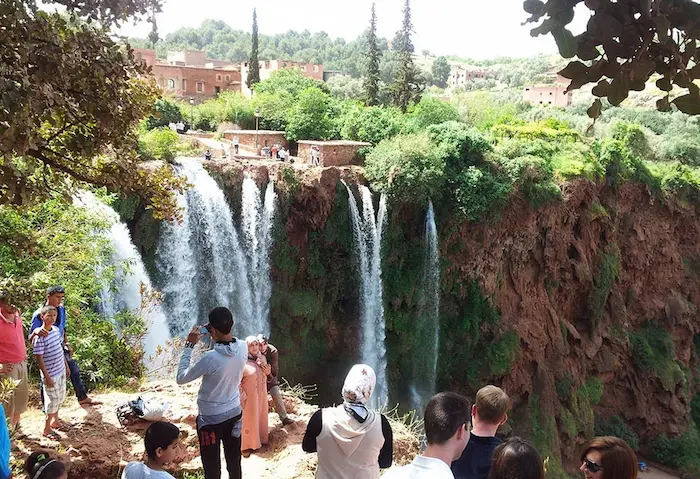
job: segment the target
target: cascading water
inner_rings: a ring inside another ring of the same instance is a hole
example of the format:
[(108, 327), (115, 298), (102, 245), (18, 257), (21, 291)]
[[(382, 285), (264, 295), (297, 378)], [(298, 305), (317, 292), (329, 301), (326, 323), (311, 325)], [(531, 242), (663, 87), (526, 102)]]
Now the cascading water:
[(414, 336), (413, 361), (414, 368), (413, 375), (413, 383), (410, 389), (412, 406), (416, 410), (422, 412), (435, 391), (439, 345), (439, 317), (440, 295), (439, 289), (440, 273), (439, 254), (437, 232), (433, 205), (431, 200), (426, 216), (425, 225), (425, 249), (421, 289), (419, 299), (419, 312), (416, 332)]
[(133, 243), (127, 226), (121, 222), (117, 212), (90, 193), (82, 192), (76, 199), (76, 203), (82, 205), (105, 219), (109, 225), (109, 229), (104, 234), (111, 244), (112, 253), (108, 266), (115, 268), (114, 278), (109, 285), (106, 281), (102, 291), (102, 312), (108, 319), (114, 320), (117, 313), (128, 310), (134, 313), (139, 312), (144, 313), (148, 331), (144, 341), (144, 348), (147, 356), (153, 356), (158, 346), (164, 345), (169, 338), (169, 334), (166, 319), (159, 305), (143, 301), (142, 292), (152, 291), (151, 282), (141, 257)]
[(269, 316), (269, 303), (272, 291), (271, 286), (269, 260), (269, 254), (272, 242), (272, 229), (275, 213), (276, 195), (271, 178), (267, 185), (263, 202), (261, 198), (261, 193), (256, 183), (249, 175), (245, 173), (242, 190), (242, 231), (247, 253), (248, 275), (251, 285), (253, 300), (253, 321), (251, 333), (262, 333), (269, 335), (270, 331)]
[(269, 275), (269, 252), (272, 241), (272, 222), (274, 218), (276, 196), (272, 181), (268, 182), (264, 203), (256, 183), (246, 175), (243, 186), (241, 235), (234, 224), (230, 208), (220, 187), (198, 161), (182, 160), (179, 170), (193, 187), (178, 199), (184, 218), (180, 224), (163, 224), (156, 255), (156, 267), (159, 273), (159, 283), (164, 294), (164, 307), (168, 313), (170, 330), (173, 336), (184, 336), (193, 325), (206, 322), (206, 314), (217, 305), (232, 309), (236, 321), (235, 334), (241, 336), (263, 332), (269, 334), (269, 301), (271, 294), (271, 283)]
[(373, 401), (377, 405), (386, 405), (388, 401), (388, 387), (386, 375), (387, 364), (386, 360), (384, 315), (381, 272), (381, 252), (382, 236), (386, 221), (386, 195), (381, 196), (376, 219), (370, 190), (365, 186), (359, 186), (362, 202), (362, 216), (350, 187), (345, 184), (348, 193), (350, 218), (357, 250), (361, 289), (361, 312), (362, 334), (361, 353), (362, 361), (374, 368), (377, 376), (377, 383)]

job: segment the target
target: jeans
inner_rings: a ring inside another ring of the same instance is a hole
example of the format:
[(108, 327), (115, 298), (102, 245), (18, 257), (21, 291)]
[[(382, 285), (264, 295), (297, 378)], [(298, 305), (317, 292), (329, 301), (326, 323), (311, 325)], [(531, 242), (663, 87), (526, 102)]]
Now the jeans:
[[(87, 397), (87, 389), (80, 375), (80, 370), (76, 361), (71, 358), (68, 352), (64, 350), (65, 357), (70, 371), (70, 380), (74, 388), (78, 401), (81, 401)], [(40, 393), (42, 401), (42, 410), (44, 410), (44, 402), (43, 379), (40, 379)]]
[(277, 386), (270, 387), (269, 392), (273, 400), (274, 407), (281, 420), (284, 420), (287, 416), (286, 408), (283, 400), (279, 386), (275, 385)]
[(197, 428), (198, 438), (200, 449), (200, 454), (205, 475), (205, 479), (221, 479), (221, 467), (220, 446), (223, 441), (224, 454), (230, 479), (241, 479), (242, 475), (241, 462), (241, 436), (235, 437), (232, 432), (233, 428), (237, 422), (241, 420), (241, 414), (220, 424), (208, 425)]

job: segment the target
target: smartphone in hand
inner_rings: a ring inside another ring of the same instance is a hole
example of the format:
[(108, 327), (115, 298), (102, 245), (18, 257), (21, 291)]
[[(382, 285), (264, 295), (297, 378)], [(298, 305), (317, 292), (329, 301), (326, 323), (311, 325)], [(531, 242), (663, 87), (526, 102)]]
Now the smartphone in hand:
[(208, 328), (207, 330), (206, 326), (201, 326), (199, 332), (202, 335), (208, 335), (209, 333)]

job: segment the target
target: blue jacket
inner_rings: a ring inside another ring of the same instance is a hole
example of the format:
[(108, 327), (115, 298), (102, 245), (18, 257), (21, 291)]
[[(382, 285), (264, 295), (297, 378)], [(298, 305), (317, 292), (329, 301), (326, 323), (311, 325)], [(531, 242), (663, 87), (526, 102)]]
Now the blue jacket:
[(7, 479), (12, 476), (9, 464), (10, 454), (10, 438), (5, 415), (4, 408), (0, 407), (0, 479)]
[[(59, 305), (57, 309), (58, 313), (56, 323), (53, 325), (60, 330), (62, 338), (65, 336), (66, 322), (66, 313), (64, 305)], [(40, 316), (41, 307), (37, 311), (35, 311), (32, 317), (32, 321), (31, 326), (28, 332), (28, 337), (36, 329), (42, 326), (43, 322)]]

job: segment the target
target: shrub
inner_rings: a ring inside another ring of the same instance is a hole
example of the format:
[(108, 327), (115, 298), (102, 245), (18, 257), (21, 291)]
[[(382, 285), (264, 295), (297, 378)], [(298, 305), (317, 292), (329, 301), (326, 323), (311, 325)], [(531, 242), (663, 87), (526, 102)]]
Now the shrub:
[(155, 101), (154, 109), (155, 107), (155, 114), (148, 117), (145, 121), (145, 127), (149, 130), (163, 126), (167, 126), (171, 123), (176, 123), (183, 120), (183, 116), (179, 107), (176, 103), (165, 98), (160, 98)]
[(335, 123), (331, 100), (330, 96), (314, 86), (301, 91), (296, 101), (288, 111), (287, 117), (286, 138), (292, 141), (308, 139), (325, 140), (336, 138), (339, 133)]
[(437, 200), (443, 193), (445, 163), (426, 135), (402, 135), (381, 142), (366, 158), (365, 167), (366, 176), (376, 190), (387, 193), (392, 200), (425, 204), (431, 199)]
[(587, 306), (588, 314), (590, 318), (593, 330), (597, 329), (602, 319), (606, 303), (614, 282), (618, 279), (620, 266), (619, 250), (615, 247), (608, 247), (606, 251), (602, 256), (598, 273), (593, 280), (593, 285), (588, 295)]
[(383, 140), (391, 138), (395, 136), (401, 131), (403, 122), (403, 117), (399, 109), (392, 108), (378, 107), (374, 106), (370, 107), (364, 107), (355, 104), (345, 107), (341, 121), (341, 137), (350, 140), (368, 142), (376, 145)]
[(177, 145), (180, 140), (178, 134), (168, 128), (156, 129), (140, 134), (139, 139), (139, 147), (140, 153), (145, 159), (170, 161), (173, 160), (176, 154)]
[(693, 421), (688, 432), (678, 437), (670, 438), (663, 433), (651, 441), (650, 445), (653, 457), (663, 464), (680, 470), (689, 474), (693, 477), (697, 477), (700, 473), (700, 436), (697, 425)]
[(420, 101), (409, 109), (406, 122), (406, 132), (419, 132), (432, 125), (436, 125), (447, 122), (460, 120), (459, 115), (455, 107), (449, 103), (434, 97), (423, 96)]
[(486, 357), (486, 363), (489, 368), (489, 374), (495, 376), (503, 376), (508, 370), (518, 354), (520, 350), (520, 339), (518, 333), (514, 331), (509, 331), (503, 335), (500, 339), (491, 342), (487, 348)]
[(650, 146), (646, 135), (643, 129), (640, 125), (621, 120), (615, 120), (610, 124), (609, 129), (610, 136), (615, 140), (620, 141), (625, 148), (634, 156), (641, 160), (653, 161), (655, 158), (654, 152)]
[(666, 329), (648, 323), (641, 329), (630, 334), (630, 340), (631, 350), (635, 364), (642, 370), (653, 374), (660, 379), (663, 386), (666, 390), (673, 392), (678, 384), (685, 382), (685, 375), (675, 359), (675, 349), (673, 341)]
[(613, 436), (624, 440), (632, 449), (637, 450), (639, 446), (639, 442), (637, 434), (626, 424), (622, 418), (614, 414), (608, 421), (604, 421), (600, 418), (596, 418), (596, 420), (594, 432), (596, 436)]
[(598, 405), (602, 399), (604, 387), (601, 381), (598, 377), (589, 377), (579, 388), (577, 392), (579, 398), (587, 400), (592, 405)]
[(456, 210), (470, 221), (476, 222), (482, 220), (488, 212), (497, 216), (506, 204), (512, 190), (512, 184), (500, 178), (487, 167), (481, 169), (474, 166), (470, 166), (458, 174), (455, 180), (454, 201)]
[(664, 138), (659, 147), (659, 157), (663, 160), (674, 161), (693, 166), (700, 166), (700, 142), (697, 137), (697, 134), (685, 134), (681, 135), (670, 135)]
[(557, 395), (561, 401), (566, 401), (570, 398), (571, 389), (574, 383), (573, 375), (568, 371), (563, 378), (557, 380), (555, 384)]
[(661, 190), (683, 201), (696, 204), (700, 204), (700, 175), (698, 171), (679, 163), (674, 163), (658, 167), (657, 171), (660, 177)]
[(428, 134), (446, 161), (446, 167), (449, 171), (449, 178), (457, 174), (462, 170), (470, 166), (480, 165), (484, 164), (484, 154), (491, 150), (491, 146), (485, 138), (476, 130), (458, 122), (447, 122), (439, 125), (433, 125), (428, 128)]
[(511, 159), (502, 159), (501, 162), (505, 171), (513, 182), (518, 184), (520, 190), (533, 208), (537, 208), (547, 202), (555, 200), (561, 199), (561, 191), (558, 186), (553, 180), (553, 169), (550, 161), (543, 158), (528, 155)]
[(537, 139), (554, 142), (574, 142), (582, 140), (579, 132), (571, 129), (559, 122), (547, 121), (537, 123), (533, 123), (522, 125), (513, 125), (499, 124), (494, 126), (491, 130), (491, 134), (498, 139), (515, 138), (530, 141)]

